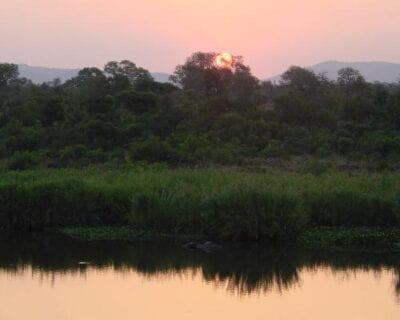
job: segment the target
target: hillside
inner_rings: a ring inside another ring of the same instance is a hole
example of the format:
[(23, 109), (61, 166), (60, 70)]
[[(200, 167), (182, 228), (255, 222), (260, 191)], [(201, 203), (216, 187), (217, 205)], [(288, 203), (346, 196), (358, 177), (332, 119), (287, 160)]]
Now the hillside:
[[(325, 73), (329, 79), (334, 80), (336, 79), (338, 70), (349, 67), (359, 70), (368, 82), (397, 82), (400, 78), (400, 64), (384, 62), (351, 62), (328, 61), (316, 64), (307, 68), (317, 73)], [(50, 81), (58, 77), (63, 82), (77, 75), (80, 69), (72, 69), (52, 68), (31, 66), (24, 64), (19, 64), (20, 76), (31, 80), (35, 83), (41, 83)], [(156, 81), (164, 83), (169, 81), (169, 73), (156, 72), (151, 74)], [(265, 79), (275, 82), (279, 82), (280, 78), (280, 75)]]
[[(31, 66), (24, 64), (19, 65), (20, 76), (32, 80), (33, 83), (39, 84), (44, 82), (48, 82), (58, 78), (63, 82), (67, 81), (78, 74), (79, 69), (73, 69), (51, 68), (43, 67)], [(157, 81), (162, 83), (169, 82), (169, 74), (167, 73), (155, 72), (157, 73), (152, 73), (153, 78)]]
[[(325, 73), (329, 79), (334, 80), (337, 78), (337, 73), (340, 69), (350, 67), (359, 70), (368, 82), (397, 82), (400, 78), (400, 64), (384, 62), (348, 62), (330, 61), (326, 61), (306, 68), (313, 71), (316, 73)], [(280, 79), (280, 75), (266, 79), (277, 83)]]

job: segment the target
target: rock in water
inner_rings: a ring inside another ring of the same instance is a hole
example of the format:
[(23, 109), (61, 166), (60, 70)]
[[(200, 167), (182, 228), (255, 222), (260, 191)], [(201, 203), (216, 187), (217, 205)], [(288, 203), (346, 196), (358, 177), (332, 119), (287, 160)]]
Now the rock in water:
[(203, 243), (189, 242), (183, 245), (183, 246), (185, 249), (194, 250), (200, 250), (208, 253), (216, 251), (222, 249), (222, 245), (216, 244), (211, 241), (207, 241)]
[(193, 250), (197, 249), (197, 243), (193, 242), (189, 242), (187, 243), (182, 246), (186, 249)]

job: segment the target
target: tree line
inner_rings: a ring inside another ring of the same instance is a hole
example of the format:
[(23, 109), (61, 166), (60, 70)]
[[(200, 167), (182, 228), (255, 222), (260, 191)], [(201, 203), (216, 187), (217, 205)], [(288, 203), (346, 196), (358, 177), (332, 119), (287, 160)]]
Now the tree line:
[(310, 156), (319, 159), (345, 159), (355, 161), (378, 161), (390, 164), (400, 163), (400, 83), (368, 83), (357, 70), (351, 68), (341, 69), (335, 82), (324, 75), (299, 67), (291, 67), (283, 74), (279, 83), (261, 81), (254, 76), (241, 57), (235, 57), (231, 67), (220, 67), (215, 63), (216, 53), (197, 52), (176, 68), (170, 83), (157, 83), (148, 71), (127, 60), (108, 62), (104, 68), (83, 68), (76, 77), (62, 83), (57, 79), (40, 85), (19, 77), (18, 66), (11, 64), (0, 64), (0, 162), (11, 169), (25, 169), (38, 166), (51, 167), (85, 166), (89, 164), (111, 162), (121, 163), (130, 162), (167, 163), (173, 166), (207, 164), (236, 165), (251, 162), (262, 163), (271, 159), (287, 159)]

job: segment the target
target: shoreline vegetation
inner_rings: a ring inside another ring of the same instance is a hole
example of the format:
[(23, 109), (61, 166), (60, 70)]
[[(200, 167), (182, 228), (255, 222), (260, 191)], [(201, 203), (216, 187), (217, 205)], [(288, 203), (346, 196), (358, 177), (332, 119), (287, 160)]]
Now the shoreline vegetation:
[(203, 238), (207, 241), (259, 241), (301, 243), (308, 246), (337, 247), (380, 245), (393, 248), (399, 243), (398, 230), (400, 226), (400, 83), (368, 83), (360, 72), (352, 68), (340, 69), (335, 80), (301, 67), (293, 66), (283, 73), (279, 83), (261, 80), (254, 76), (242, 57), (233, 55), (229, 66), (218, 63), (219, 52), (195, 52), (176, 68), (168, 83), (161, 83), (154, 80), (149, 71), (128, 60), (108, 62), (103, 68), (82, 68), (77, 76), (63, 83), (57, 80), (39, 85), (19, 76), (18, 65), (0, 63), (0, 229), (23, 230), (61, 230), (65, 233), (85, 239), (178, 239)]
[(12, 230), (59, 230), (66, 235), (86, 240), (160, 240), (167, 239), (229, 241), (265, 241), (279, 243), (298, 243), (307, 247), (324, 248), (340, 248), (380, 246), (391, 249), (400, 249), (400, 174), (395, 172), (385, 173), (352, 173), (330, 172), (318, 175), (264, 169), (257, 171), (240, 168), (204, 169), (170, 169), (160, 165), (147, 166), (128, 166), (123, 168), (101, 167), (90, 167), (82, 169), (49, 169), (3, 173), (0, 183), (0, 228)]
[[(309, 228), (302, 231), (297, 238), (294, 239), (289, 243), (281, 239), (281, 242), (260, 241), (268, 246), (275, 247), (287, 246), (315, 250), (342, 251), (366, 251), (400, 252), (400, 228), (335, 228), (322, 227), (318, 228)], [(47, 230), (52, 233), (57, 233), (79, 241), (91, 242), (106, 241), (139, 242), (156, 242), (179, 243), (185, 248), (190, 248), (194, 243), (194, 247), (199, 244), (207, 243), (208, 237), (204, 235), (188, 234), (182, 234), (176, 235), (152, 231), (136, 230), (130, 227), (77, 227), (75, 228), (63, 228)], [(209, 251), (219, 251), (225, 247), (225, 244), (231, 245), (240, 242), (228, 242), (225, 238), (224, 242), (215, 244), (211, 242), (212, 246), (216, 245), (218, 249), (213, 249)], [(249, 244), (255, 241), (242, 241), (243, 244)]]

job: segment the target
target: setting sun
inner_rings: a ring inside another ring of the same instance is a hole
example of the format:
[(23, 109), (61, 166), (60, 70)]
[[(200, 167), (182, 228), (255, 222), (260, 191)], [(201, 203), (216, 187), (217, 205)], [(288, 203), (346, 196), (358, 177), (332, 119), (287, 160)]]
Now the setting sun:
[(218, 68), (232, 68), (234, 59), (233, 60), (233, 56), (229, 53), (221, 53), (217, 55), (215, 62)]

